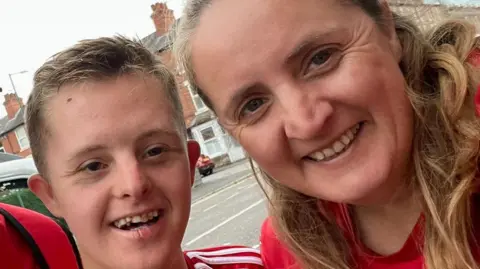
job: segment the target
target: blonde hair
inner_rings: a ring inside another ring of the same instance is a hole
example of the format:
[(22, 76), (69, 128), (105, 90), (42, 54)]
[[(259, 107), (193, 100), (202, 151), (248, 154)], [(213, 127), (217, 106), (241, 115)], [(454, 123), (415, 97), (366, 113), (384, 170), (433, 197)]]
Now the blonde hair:
[(128, 74), (139, 73), (151, 75), (158, 79), (172, 107), (174, 120), (181, 135), (186, 138), (186, 129), (183, 117), (183, 109), (177, 91), (176, 79), (165, 66), (139, 42), (120, 36), (84, 40), (69, 48), (56, 54), (46, 62), (35, 72), (33, 89), (26, 105), (25, 120), (33, 158), (40, 174), (45, 175), (47, 170), (44, 153), (48, 140), (49, 133), (47, 121), (47, 109), (48, 103), (58, 92), (63, 85), (81, 82), (105, 80)]
[[(474, 97), (478, 81), (478, 74), (466, 60), (472, 49), (477, 47), (474, 26), (464, 21), (446, 21), (424, 35), (408, 18), (393, 14), (395, 29), (403, 50), (400, 66), (406, 81), (406, 91), (415, 113), (414, 117), (415, 127), (412, 156), (413, 170), (411, 183), (421, 192), (424, 209), (424, 237), (423, 252), (427, 269), (455, 269), (478, 268), (470, 249), (472, 234), (470, 210), (470, 201), (477, 172), (479, 149), (480, 123), (474, 113)], [(352, 267), (350, 249), (340, 229), (329, 211), (320, 212), (317, 205), (318, 199), (297, 192), (284, 186), (262, 172), (263, 176), (272, 189), (270, 196), (271, 206), (270, 211), (276, 231), (280, 238), (294, 254), (304, 269), (328, 268), (333, 269), (347, 269)], [(189, 39), (194, 32), (203, 10), (211, 4), (212, 0), (192, 0), (187, 2), (182, 19), (177, 32), (177, 37), (174, 49), (178, 60), (192, 86), (212, 109), (211, 103), (195, 82), (195, 74), (191, 64)], [(350, 0), (345, 2), (356, 5), (369, 15), (381, 28), (385, 23), (385, 17), (379, 1)]]

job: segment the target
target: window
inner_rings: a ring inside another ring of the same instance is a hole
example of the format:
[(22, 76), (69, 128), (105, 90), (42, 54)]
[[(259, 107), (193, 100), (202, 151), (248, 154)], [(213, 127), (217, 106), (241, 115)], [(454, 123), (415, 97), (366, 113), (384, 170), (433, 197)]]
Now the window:
[(219, 137), (215, 136), (214, 128), (210, 126), (201, 130), (200, 132), (205, 145), (207, 151), (209, 156), (215, 156), (222, 153), (222, 148), (221, 143)]
[(203, 140), (206, 141), (211, 139), (215, 137), (214, 131), (212, 127), (208, 127), (208, 128), (203, 129), (201, 132)]
[(0, 147), (0, 153), (5, 153), (4, 147)]
[(188, 90), (191, 96), (195, 107), (197, 111), (203, 111), (207, 110), (207, 108), (203, 101), (201, 99), (197, 92), (193, 90), (188, 82), (189, 81), (184, 81), (184, 84), (185, 86)]
[(24, 126), (20, 126), (15, 129), (15, 132), (17, 139), (19, 145), (21, 150), (24, 150), (29, 148), (30, 146), (29, 142)]

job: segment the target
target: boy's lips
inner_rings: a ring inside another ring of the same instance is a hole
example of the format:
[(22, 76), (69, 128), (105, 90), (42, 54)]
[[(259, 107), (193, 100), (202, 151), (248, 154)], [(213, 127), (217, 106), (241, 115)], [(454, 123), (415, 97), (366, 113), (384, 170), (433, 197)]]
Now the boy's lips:
[(120, 229), (125, 230), (130, 230), (142, 225), (150, 223), (157, 220), (162, 217), (163, 217), (165, 210), (164, 208), (149, 207), (148, 209), (134, 211), (131, 213), (124, 214), (119, 217), (115, 218), (110, 222), (110, 226)]
[(138, 215), (131, 215), (127, 217), (124, 217), (113, 222), (110, 226), (117, 232), (131, 239), (147, 239), (152, 237), (161, 230), (165, 223), (165, 210), (161, 209), (153, 210), (146, 213), (142, 213)]

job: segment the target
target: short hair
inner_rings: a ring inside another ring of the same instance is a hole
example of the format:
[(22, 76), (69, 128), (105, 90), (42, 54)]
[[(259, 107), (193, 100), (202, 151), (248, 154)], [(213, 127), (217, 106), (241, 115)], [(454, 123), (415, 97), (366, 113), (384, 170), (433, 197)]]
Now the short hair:
[(127, 74), (142, 73), (151, 75), (159, 80), (172, 107), (174, 122), (180, 133), (186, 139), (187, 135), (182, 106), (178, 93), (175, 77), (159, 59), (151, 53), (138, 41), (129, 39), (122, 36), (114, 36), (83, 40), (71, 47), (54, 55), (35, 72), (33, 90), (27, 101), (25, 120), (33, 158), (40, 174), (45, 175), (46, 171), (45, 146), (48, 142), (47, 138), (49, 134), (46, 122), (46, 105), (59, 91), (63, 85), (88, 81), (101, 81)]

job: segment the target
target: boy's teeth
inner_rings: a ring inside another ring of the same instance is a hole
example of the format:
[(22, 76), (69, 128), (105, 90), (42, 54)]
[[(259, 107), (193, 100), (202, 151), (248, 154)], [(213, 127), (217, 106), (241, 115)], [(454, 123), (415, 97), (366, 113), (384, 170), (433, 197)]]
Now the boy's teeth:
[(353, 141), (360, 128), (360, 124), (358, 124), (353, 127), (345, 132), (338, 140), (334, 142), (329, 146), (323, 149), (316, 152), (310, 154), (308, 157), (316, 161), (322, 161), (326, 159), (330, 159), (336, 155), (344, 151)]
[(153, 219), (153, 218), (158, 217), (159, 214), (157, 210), (151, 212), (140, 215), (126, 217), (118, 220), (114, 222), (114, 224), (117, 228), (121, 228), (127, 226), (127, 227), (131, 225), (133, 223), (143, 223)]

